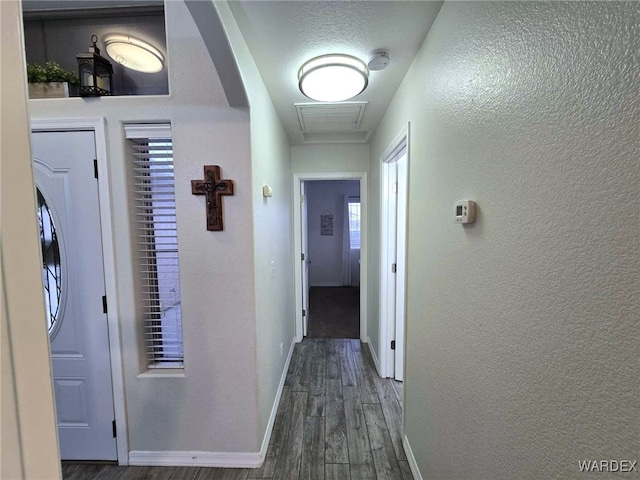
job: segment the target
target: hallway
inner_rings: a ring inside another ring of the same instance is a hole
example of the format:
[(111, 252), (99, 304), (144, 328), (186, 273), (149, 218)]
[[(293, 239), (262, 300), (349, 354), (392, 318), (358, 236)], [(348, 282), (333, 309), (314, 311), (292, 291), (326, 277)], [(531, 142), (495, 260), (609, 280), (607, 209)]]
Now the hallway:
[(166, 467), (120, 467), (108, 465), (63, 465), (64, 480), (96, 479), (105, 480), (234, 480), (257, 479), (291, 480), (300, 479), (353, 480), (409, 480), (413, 478), (402, 446), (401, 435), (401, 404), (393, 379), (380, 379), (375, 370), (367, 346), (354, 339), (307, 339), (296, 345), (288, 372), (271, 439), (263, 466), (258, 469), (237, 469)]

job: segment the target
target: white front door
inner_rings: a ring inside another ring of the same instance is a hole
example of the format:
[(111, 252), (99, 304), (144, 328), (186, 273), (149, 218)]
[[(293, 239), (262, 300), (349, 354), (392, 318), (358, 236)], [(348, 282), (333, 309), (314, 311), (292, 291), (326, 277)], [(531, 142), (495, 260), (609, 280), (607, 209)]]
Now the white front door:
[(35, 180), (38, 192), (38, 215), (43, 254), (43, 277), (50, 338), (53, 375), (61, 458), (71, 460), (117, 460), (117, 454), (113, 424), (114, 412), (107, 319), (104, 295), (105, 289), (98, 196), (98, 186), (94, 171), (95, 147), (94, 131), (75, 131), (71, 132), (36, 132), (32, 134), (32, 148)]

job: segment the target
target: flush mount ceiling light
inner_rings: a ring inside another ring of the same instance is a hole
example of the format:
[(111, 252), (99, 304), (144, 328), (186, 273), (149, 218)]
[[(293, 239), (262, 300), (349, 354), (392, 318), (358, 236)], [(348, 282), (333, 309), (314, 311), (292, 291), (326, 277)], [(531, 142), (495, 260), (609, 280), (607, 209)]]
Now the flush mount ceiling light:
[(104, 43), (107, 53), (113, 60), (127, 68), (137, 71), (147, 73), (156, 73), (162, 70), (164, 65), (164, 58), (160, 51), (148, 43), (130, 36), (124, 35), (109, 35), (104, 38)]
[(368, 67), (360, 60), (351, 56), (339, 54), (332, 54), (314, 58), (306, 62), (300, 69), (298, 75), (300, 91), (306, 96), (314, 100), (326, 102), (337, 102), (347, 100), (356, 96), (366, 89), (368, 82)]

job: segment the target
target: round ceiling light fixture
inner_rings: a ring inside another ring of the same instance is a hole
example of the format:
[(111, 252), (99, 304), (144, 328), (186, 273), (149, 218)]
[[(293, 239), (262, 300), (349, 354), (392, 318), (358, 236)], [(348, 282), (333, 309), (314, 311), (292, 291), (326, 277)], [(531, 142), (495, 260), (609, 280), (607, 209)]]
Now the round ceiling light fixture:
[(164, 58), (161, 52), (148, 43), (130, 36), (124, 35), (109, 35), (104, 38), (104, 43), (107, 54), (115, 61), (127, 68), (137, 71), (147, 73), (156, 73), (161, 71), (164, 66)]
[(314, 100), (325, 102), (337, 102), (347, 100), (356, 96), (367, 88), (369, 71), (366, 65), (359, 59), (351, 56), (340, 54), (331, 54), (317, 57), (306, 62), (300, 69), (298, 73), (299, 87), (301, 92), (306, 96)]

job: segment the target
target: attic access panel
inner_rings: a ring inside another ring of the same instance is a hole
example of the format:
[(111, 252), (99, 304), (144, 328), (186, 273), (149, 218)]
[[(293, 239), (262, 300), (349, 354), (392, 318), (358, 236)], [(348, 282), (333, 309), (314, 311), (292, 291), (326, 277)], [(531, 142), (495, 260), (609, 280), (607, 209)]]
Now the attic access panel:
[(333, 132), (358, 131), (366, 107), (368, 102), (341, 102), (337, 103), (296, 103), (295, 105), (300, 126), (303, 133), (310, 132)]

